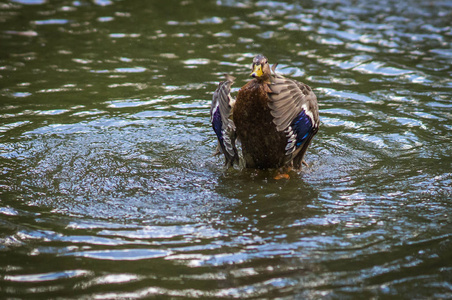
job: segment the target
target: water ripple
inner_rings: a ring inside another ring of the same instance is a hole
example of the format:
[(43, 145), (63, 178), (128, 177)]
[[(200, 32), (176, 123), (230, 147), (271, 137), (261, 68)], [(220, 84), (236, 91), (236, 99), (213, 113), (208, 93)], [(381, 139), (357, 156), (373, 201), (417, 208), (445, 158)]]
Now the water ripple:
[(114, 260), (127, 261), (144, 260), (156, 258), (164, 257), (170, 254), (168, 251), (159, 250), (151, 249), (122, 249), (120, 250), (98, 250), (86, 251), (67, 253), (66, 256), (72, 256), (88, 258), (104, 260)]
[(12, 275), (6, 275), (4, 280), (8, 281), (19, 282), (40, 282), (53, 281), (63, 279), (67, 279), (79, 277), (84, 277), (92, 273), (86, 270), (69, 270), (62, 272), (55, 272), (36, 274)]

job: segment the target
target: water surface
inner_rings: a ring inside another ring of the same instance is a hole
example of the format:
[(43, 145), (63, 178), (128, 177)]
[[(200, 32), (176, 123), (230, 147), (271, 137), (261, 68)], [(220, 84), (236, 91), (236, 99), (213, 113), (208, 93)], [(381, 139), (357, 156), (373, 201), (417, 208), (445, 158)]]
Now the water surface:
[[(0, 298), (144, 298), (155, 296), (198, 298), (391, 298), (452, 298), (451, 151), (452, 89), (452, 7), (448, 1), (282, 1), (75, 1), (17, 0), (0, 3)], [(211, 156), (217, 143), (209, 122), (210, 98), (224, 72), (237, 76), (234, 92), (247, 81), (253, 55), (264, 53), (272, 63), (279, 62), (278, 72), (311, 85), (319, 99), (321, 126), (305, 158), (310, 166), (288, 180), (274, 180), (271, 172), (250, 170), (223, 171), (221, 158)]]

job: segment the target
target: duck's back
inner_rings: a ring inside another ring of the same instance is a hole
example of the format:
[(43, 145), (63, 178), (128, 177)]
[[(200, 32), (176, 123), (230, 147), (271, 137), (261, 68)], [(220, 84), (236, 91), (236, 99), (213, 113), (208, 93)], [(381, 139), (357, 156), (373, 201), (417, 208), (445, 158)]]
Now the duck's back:
[(249, 82), (239, 90), (234, 108), (233, 115), (237, 135), (242, 145), (242, 152), (247, 168), (259, 168), (263, 169), (272, 168), (278, 168), (284, 166), (285, 150), (287, 139), (283, 132), (278, 132), (274, 123), (268, 104), (268, 98), (265, 84), (261, 84), (255, 79)]

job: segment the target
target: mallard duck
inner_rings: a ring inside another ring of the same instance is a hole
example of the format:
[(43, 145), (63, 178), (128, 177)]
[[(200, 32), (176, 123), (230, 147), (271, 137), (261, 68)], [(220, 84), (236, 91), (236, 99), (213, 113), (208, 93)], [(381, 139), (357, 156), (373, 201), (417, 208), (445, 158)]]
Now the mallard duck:
[(230, 91), (235, 79), (232, 75), (225, 75), (226, 80), (220, 83), (213, 95), (210, 113), (212, 126), (218, 138), (217, 152), (224, 154), (226, 167), (230, 167), (239, 162), (239, 156), (236, 144), (236, 140), (240, 141), (243, 160), (246, 168), (264, 169), (278, 169), (284, 178), (289, 178), (285, 175), (292, 169), (301, 170), (305, 153), (319, 127), (319, 117), (317, 99), (311, 88), (307, 85), (280, 75), (276, 74), (276, 64), (270, 68), (267, 57), (258, 55), (253, 58), (251, 77), (254, 77), (239, 90), (236, 99), (231, 98)]

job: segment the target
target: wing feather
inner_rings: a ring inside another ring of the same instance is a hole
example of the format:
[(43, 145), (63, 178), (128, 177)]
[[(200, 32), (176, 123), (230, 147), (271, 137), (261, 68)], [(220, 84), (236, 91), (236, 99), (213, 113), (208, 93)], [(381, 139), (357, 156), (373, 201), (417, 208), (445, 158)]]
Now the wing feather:
[(235, 79), (233, 76), (225, 74), (226, 81), (220, 82), (218, 87), (215, 91), (213, 95), (210, 112), (212, 126), (217, 136), (220, 150), (224, 155), (226, 160), (225, 165), (229, 167), (238, 161), (238, 155), (235, 143), (236, 137), (235, 130), (235, 126), (231, 118), (230, 118), (235, 101), (230, 94), (231, 87)]
[[(308, 146), (312, 138), (318, 130), (319, 122), (318, 108), (317, 99), (310, 87), (305, 84), (284, 77), (275, 73), (269, 85), (270, 92), (268, 96), (270, 100), (268, 104), (272, 114), (274, 123), (278, 131), (285, 131), (287, 138), (286, 155), (288, 160), (294, 159), (295, 168), (301, 167), (301, 162)], [(275, 72), (274, 68), (271, 69)]]

